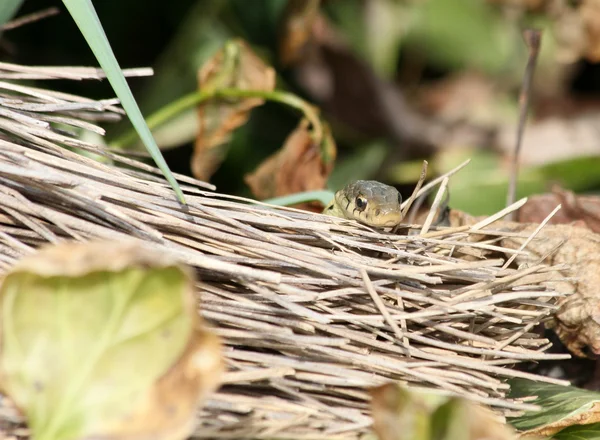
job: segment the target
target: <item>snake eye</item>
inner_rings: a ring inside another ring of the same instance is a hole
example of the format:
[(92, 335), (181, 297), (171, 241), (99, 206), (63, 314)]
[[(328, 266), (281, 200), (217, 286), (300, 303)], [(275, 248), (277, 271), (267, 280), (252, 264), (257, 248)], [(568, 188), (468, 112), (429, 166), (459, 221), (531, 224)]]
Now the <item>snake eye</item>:
[(355, 200), (355, 205), (357, 210), (362, 211), (364, 211), (367, 206), (367, 199), (362, 196), (357, 196)]

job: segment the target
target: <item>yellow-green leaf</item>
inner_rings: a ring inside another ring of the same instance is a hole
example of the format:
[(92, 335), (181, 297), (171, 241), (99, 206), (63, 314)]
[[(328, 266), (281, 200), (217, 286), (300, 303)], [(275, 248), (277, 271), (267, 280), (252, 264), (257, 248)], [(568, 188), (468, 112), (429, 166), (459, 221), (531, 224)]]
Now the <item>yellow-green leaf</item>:
[(373, 427), (380, 440), (504, 440), (517, 440), (514, 431), (489, 409), (463, 398), (451, 397), (421, 389), (409, 389), (390, 383), (371, 390), (372, 399)]
[(68, 440), (105, 437), (124, 439), (167, 439), (186, 438), (192, 428), (196, 406), (205, 394), (216, 387), (221, 368), (221, 355), (217, 338), (203, 329), (194, 304), (193, 279), (188, 270), (137, 243), (102, 243), (64, 244), (47, 248), (24, 260), (6, 276), (0, 289), (0, 387), (26, 415), (35, 440)]

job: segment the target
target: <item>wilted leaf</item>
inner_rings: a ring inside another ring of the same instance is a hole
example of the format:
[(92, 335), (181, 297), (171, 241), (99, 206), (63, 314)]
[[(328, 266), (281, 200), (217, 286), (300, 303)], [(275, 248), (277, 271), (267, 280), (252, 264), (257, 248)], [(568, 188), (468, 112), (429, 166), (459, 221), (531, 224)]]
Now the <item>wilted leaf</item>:
[(191, 433), (196, 408), (205, 395), (217, 386), (222, 367), (220, 344), (217, 338), (203, 328), (195, 306), (192, 277), (189, 271), (167, 258), (133, 242), (125, 243), (91, 243), (63, 244), (47, 248), (21, 262), (5, 278), (0, 290), (1, 309), (0, 354), (0, 386), (26, 416), (34, 438), (65, 440), (88, 438), (123, 439), (183, 439)]
[(279, 24), (279, 57), (282, 65), (289, 65), (299, 60), (302, 56), (304, 51), (312, 36), (312, 27), (319, 13), (320, 0), (289, 0), (286, 5)]
[[(546, 225), (527, 246), (529, 254), (517, 257), (518, 264), (537, 264), (541, 262), (550, 265), (562, 265), (569, 268), (563, 271), (564, 279), (557, 279), (545, 283), (552, 289), (569, 295), (560, 303), (560, 309), (554, 314), (555, 322), (554, 329), (562, 341), (572, 353), (582, 357), (594, 357), (600, 355), (600, 297), (597, 292), (600, 284), (600, 236), (585, 228), (568, 225)], [(500, 222), (494, 225), (494, 229), (518, 232), (527, 237), (537, 228), (536, 224)], [(524, 238), (507, 237), (502, 240), (502, 245), (509, 248), (517, 249), (524, 243)]]
[(588, 425), (584, 431), (595, 432), (595, 437), (586, 437), (570, 436), (568, 431), (562, 432), (553, 438), (567, 439), (600, 438), (600, 425), (591, 425), (600, 423), (600, 393), (569, 387), (535, 382), (522, 379), (511, 379), (511, 398), (535, 396), (536, 400), (528, 400), (528, 403), (540, 405), (542, 409), (536, 412), (528, 412), (521, 416), (510, 420), (511, 424), (521, 431), (520, 438), (535, 438), (539, 436), (551, 436), (566, 428), (576, 425)]
[[(199, 129), (195, 144), (191, 165), (194, 176), (202, 180), (208, 180), (219, 166), (225, 155), (224, 146), (228, 141), (232, 132), (246, 122), (252, 109), (263, 104), (265, 100), (258, 98), (241, 98), (237, 99), (212, 99), (201, 104), (198, 109)], [(234, 40), (228, 42), (222, 50), (205, 63), (198, 75), (199, 90), (206, 93), (225, 88), (229, 89), (271, 91), (275, 88), (275, 73), (273, 69), (265, 64), (251, 49), (247, 44), (240, 40)]]
[[(317, 145), (308, 130), (306, 121), (301, 121), (298, 127), (288, 136), (283, 147), (277, 152), (268, 158), (252, 173), (245, 176), (245, 181), (250, 187), (254, 195), (259, 199), (266, 199), (306, 191), (325, 189), (327, 178), (333, 167), (336, 153), (335, 144), (326, 125), (322, 145)], [(301, 207), (318, 211), (323, 209), (305, 205)]]
[(465, 399), (454, 397), (449, 397), (420, 390), (409, 390), (396, 384), (387, 384), (371, 390), (372, 399), (373, 427), (380, 440), (515, 440), (516, 438), (512, 429), (490, 410)]
[[(593, 232), (588, 229), (571, 225), (546, 225), (526, 247), (527, 254), (515, 257), (518, 265), (526, 265), (544, 264), (566, 267), (562, 274), (558, 274), (544, 283), (550, 288), (566, 295), (560, 304), (560, 308), (554, 315), (553, 329), (570, 351), (580, 357), (600, 357), (600, 297), (598, 289), (600, 282), (600, 235)], [(519, 249), (527, 238), (534, 232), (538, 225), (529, 223), (505, 222), (500, 221), (493, 224), (493, 230), (517, 233), (526, 238), (506, 237), (501, 240), (501, 245), (511, 249)], [(449, 216), (452, 227), (475, 223), (480, 219), (452, 209)]]

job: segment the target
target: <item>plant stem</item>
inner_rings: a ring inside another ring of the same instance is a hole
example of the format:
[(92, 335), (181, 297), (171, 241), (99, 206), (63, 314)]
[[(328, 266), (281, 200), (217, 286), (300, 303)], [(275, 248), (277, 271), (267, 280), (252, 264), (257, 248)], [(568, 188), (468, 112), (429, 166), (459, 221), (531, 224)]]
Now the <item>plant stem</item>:
[[(224, 88), (205, 92), (201, 91), (186, 95), (162, 108), (147, 118), (147, 124), (150, 129), (154, 129), (163, 124), (177, 115), (190, 108), (213, 99), (237, 99), (258, 98), (286, 105), (295, 109), (301, 112), (311, 124), (313, 131), (312, 135), (315, 143), (320, 144), (323, 137), (323, 131), (318, 117), (317, 110), (307, 102), (290, 93), (278, 91), (244, 90), (245, 89)], [(134, 130), (111, 142), (111, 146), (121, 148), (132, 144), (137, 138), (137, 134)]]

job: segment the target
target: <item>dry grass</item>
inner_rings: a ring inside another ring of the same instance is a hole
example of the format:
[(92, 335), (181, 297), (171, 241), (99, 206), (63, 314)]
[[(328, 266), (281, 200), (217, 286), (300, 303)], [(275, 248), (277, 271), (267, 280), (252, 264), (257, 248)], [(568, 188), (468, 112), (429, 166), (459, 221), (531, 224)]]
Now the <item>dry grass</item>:
[[(372, 230), (344, 220), (287, 209), (274, 209), (211, 191), (210, 185), (179, 175), (189, 205), (183, 208), (155, 168), (78, 139), (70, 130), (78, 128), (103, 133), (92, 121), (119, 115), (114, 100), (98, 102), (0, 81), (0, 269), (6, 270), (21, 257), (44, 243), (71, 240), (138, 238), (198, 269), (201, 313), (225, 340), (228, 370), (224, 386), (202, 410), (198, 437), (223, 438), (355, 438), (368, 431), (371, 422), (366, 388), (392, 380), (434, 388), (471, 397), (503, 412), (531, 408), (526, 404), (505, 399), (507, 377), (524, 377), (556, 383), (564, 382), (535, 376), (510, 368), (521, 361), (565, 358), (544, 353), (550, 344), (532, 329), (550, 317), (559, 294), (543, 288), (540, 283), (554, 274), (544, 265), (523, 269), (503, 268), (504, 259), (480, 259), (481, 249), (497, 249), (510, 255), (516, 252), (469, 240), (469, 235), (482, 229), (429, 230), (426, 235), (393, 235)], [(19, 70), (0, 65), (0, 78)], [(98, 156), (100, 161), (72, 151), (70, 147)], [(22, 69), (22, 75), (41, 74), (39, 69)], [(81, 75), (78, 69), (68, 69), (65, 78)], [(56, 77), (62, 70), (54, 69), (51, 76)], [(484, 228), (493, 234), (493, 225)]]

